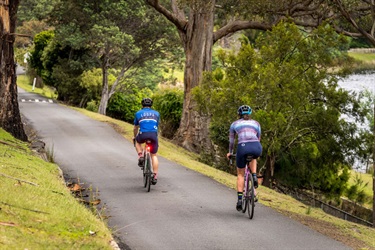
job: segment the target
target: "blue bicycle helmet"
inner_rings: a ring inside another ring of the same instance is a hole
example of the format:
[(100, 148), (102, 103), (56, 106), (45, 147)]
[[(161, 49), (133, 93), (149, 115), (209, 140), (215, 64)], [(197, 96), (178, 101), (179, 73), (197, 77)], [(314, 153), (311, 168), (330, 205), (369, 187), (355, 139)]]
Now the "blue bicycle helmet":
[(252, 111), (251, 107), (246, 105), (243, 105), (239, 107), (238, 110), (238, 115), (242, 117), (242, 116), (248, 114), (246, 115), (250, 115), (252, 112)]

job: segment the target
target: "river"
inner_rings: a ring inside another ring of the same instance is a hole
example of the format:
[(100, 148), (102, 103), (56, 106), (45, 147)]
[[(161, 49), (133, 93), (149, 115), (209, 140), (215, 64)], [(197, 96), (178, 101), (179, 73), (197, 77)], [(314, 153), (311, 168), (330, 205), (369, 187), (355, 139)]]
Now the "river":
[(339, 81), (339, 86), (345, 89), (354, 91), (358, 92), (366, 89), (370, 91), (374, 94), (375, 94), (375, 72), (371, 73), (365, 74), (353, 74)]
[[(375, 72), (371, 72), (373, 73), (361, 74), (352, 74), (345, 78), (340, 80), (338, 83), (341, 88), (358, 93), (361, 91), (367, 90), (370, 91), (374, 96), (375, 94)], [(366, 168), (365, 164), (362, 164), (357, 161), (353, 167), (362, 172), (364, 172)], [(364, 124), (360, 124), (360, 127), (368, 129), (370, 129), (368, 123)], [(349, 118), (344, 118), (347, 119)]]

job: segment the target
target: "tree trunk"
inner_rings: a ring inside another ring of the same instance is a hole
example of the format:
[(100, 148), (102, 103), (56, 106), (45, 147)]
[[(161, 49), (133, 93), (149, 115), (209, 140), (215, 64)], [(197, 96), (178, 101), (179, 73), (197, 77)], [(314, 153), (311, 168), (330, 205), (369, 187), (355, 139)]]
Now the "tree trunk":
[[(375, 143), (374, 141), (373, 150), (373, 227), (375, 227)], [(373, 134), (375, 137), (375, 99), (374, 101), (374, 110), (373, 116), (374, 114), (374, 121)]]
[(275, 160), (276, 162), (275, 155), (271, 154), (266, 156), (266, 164), (265, 162), (266, 167), (263, 180), (263, 185), (268, 187), (271, 188), (272, 188), (273, 180), (274, 176)]
[(16, 68), (14, 60), (14, 53), (13, 46), (15, 38), (14, 34), (16, 23), (16, 16), (19, 0), (5, 0), (0, 2), (0, 46), (1, 50), (0, 57), (0, 77), (1, 81), (0, 86), (0, 126), (15, 137), (23, 141), (27, 141), (27, 137), (24, 130), (21, 118), (18, 102), (18, 98), (16, 80)]
[(197, 152), (202, 150), (209, 151), (212, 145), (209, 135), (209, 118), (200, 114), (196, 110), (196, 103), (192, 97), (192, 89), (200, 84), (203, 76), (203, 71), (211, 71), (212, 61), (213, 31), (213, 25), (214, 19), (213, 15), (214, 1), (210, 1), (209, 6), (205, 6), (203, 11), (191, 9), (188, 24), (187, 22), (186, 32), (180, 32), (180, 36), (183, 43), (186, 57), (184, 77), (184, 100), (182, 116), (179, 128), (175, 137), (176, 141), (185, 148), (192, 151)]
[(102, 67), (102, 72), (103, 76), (102, 81), (102, 86), (103, 84), (101, 98), (99, 107), (98, 112), (99, 113), (103, 115), (106, 115), (106, 111), (109, 99), (109, 95), (108, 78), (108, 59), (104, 59), (104, 61)]

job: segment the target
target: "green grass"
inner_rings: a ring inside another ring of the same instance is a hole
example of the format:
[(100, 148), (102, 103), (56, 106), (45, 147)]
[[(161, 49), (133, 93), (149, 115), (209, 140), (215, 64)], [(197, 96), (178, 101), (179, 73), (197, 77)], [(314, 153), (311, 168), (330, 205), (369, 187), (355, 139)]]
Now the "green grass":
[(361, 188), (363, 188), (365, 196), (368, 197), (364, 205), (366, 207), (372, 209), (373, 188), (373, 178), (371, 174), (360, 173), (353, 170), (351, 172), (351, 176), (348, 183), (349, 186), (354, 185), (357, 177), (364, 182), (363, 183), (361, 186)]
[(358, 60), (365, 62), (371, 62), (375, 63), (375, 53), (366, 53), (352, 52), (348, 52), (349, 55), (355, 59)]
[(58, 98), (57, 97), (56, 91), (51, 88), (52, 87), (45, 86), (42, 88), (37, 88), (35, 87), (33, 91), (32, 89), (33, 85), (31, 80), (25, 75), (18, 75), (17, 78), (17, 86), (18, 86), (28, 92), (31, 92), (39, 94), (48, 98), (54, 99)]
[(0, 201), (0, 249), (110, 249), (111, 233), (103, 221), (99, 220), (92, 212), (73, 197), (61, 177), (57, 165), (46, 162), (29, 150), (28, 145), (15, 139), (2, 129), (0, 129), (0, 183), (1, 188)]

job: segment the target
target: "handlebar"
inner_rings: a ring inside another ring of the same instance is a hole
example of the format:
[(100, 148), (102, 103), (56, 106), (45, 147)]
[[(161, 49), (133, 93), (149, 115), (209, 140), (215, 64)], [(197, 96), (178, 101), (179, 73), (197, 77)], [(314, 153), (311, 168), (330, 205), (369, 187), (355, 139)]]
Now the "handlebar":
[(237, 157), (236, 156), (236, 154), (231, 154), (229, 157), (229, 162), (231, 166), (233, 162), (233, 158)]

